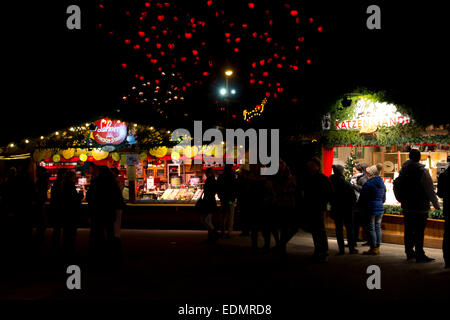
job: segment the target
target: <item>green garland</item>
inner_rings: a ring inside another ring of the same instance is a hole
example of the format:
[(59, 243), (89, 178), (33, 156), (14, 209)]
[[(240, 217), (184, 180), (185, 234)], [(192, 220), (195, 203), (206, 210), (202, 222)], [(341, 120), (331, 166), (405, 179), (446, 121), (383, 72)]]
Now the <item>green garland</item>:
[[(402, 208), (399, 206), (388, 205), (384, 205), (386, 215), (387, 214), (397, 215), (401, 216), (403, 215)], [(437, 219), (442, 220), (444, 219), (444, 215), (442, 210), (431, 209), (428, 217), (431, 219)]]
[[(411, 123), (404, 125), (400, 125), (389, 127), (380, 127), (373, 135), (366, 135), (362, 134), (357, 130), (345, 129), (347, 130), (338, 130), (332, 125), (331, 129), (327, 131), (323, 131), (321, 141), (324, 145), (329, 147), (336, 146), (362, 146), (381, 145), (385, 146), (423, 144), (430, 144), (443, 145), (450, 144), (450, 137), (447, 135), (434, 135), (424, 136), (425, 128), (417, 123)], [(346, 97), (344, 95), (334, 103), (330, 110), (331, 123), (333, 123), (353, 118), (354, 115), (355, 103), (358, 99), (363, 98), (375, 101), (384, 101), (390, 103), (395, 103), (385, 92), (373, 92), (362, 88), (356, 90), (358, 95), (347, 97), (350, 101), (351, 105), (347, 107), (342, 106), (342, 99)], [(412, 111), (403, 106), (396, 104), (397, 110), (403, 114), (411, 114)]]

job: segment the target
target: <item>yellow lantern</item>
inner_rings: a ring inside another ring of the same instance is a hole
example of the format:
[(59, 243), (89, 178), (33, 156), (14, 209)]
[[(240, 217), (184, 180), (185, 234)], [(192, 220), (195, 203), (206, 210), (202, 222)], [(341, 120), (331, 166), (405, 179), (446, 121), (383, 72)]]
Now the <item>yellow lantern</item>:
[(113, 160), (115, 161), (119, 161), (120, 160), (120, 156), (119, 153), (115, 152), (113, 154), (112, 152), (112, 156), (111, 154)]
[(74, 156), (75, 151), (76, 150), (72, 148), (70, 149), (63, 150), (62, 154), (64, 158), (68, 160)]
[(100, 149), (95, 148), (92, 152), (92, 157), (93, 155), (94, 159), (98, 161), (106, 159), (108, 157), (109, 153)]
[(123, 154), (121, 155), (120, 156), (120, 162), (118, 162), (122, 165), (125, 165), (126, 163), (126, 156), (127, 155)]
[(53, 158), (53, 162), (60, 162), (61, 158), (59, 154), (54, 154), (52, 160)]
[(81, 154), (79, 157), (82, 162), (83, 162), (87, 161), (87, 157), (88, 158), (86, 154)]
[(141, 161), (145, 161), (147, 158), (147, 154), (146, 152), (142, 152), (139, 154), (139, 158)]
[(167, 153), (168, 150), (166, 146), (165, 148), (164, 146), (162, 147), (154, 148), (149, 150), (149, 153), (154, 156), (159, 158), (164, 157)]
[(173, 150), (171, 154), (172, 161), (173, 160), (175, 160), (176, 161), (180, 159), (180, 153), (175, 150)]
[(52, 154), (51, 150), (47, 149), (43, 150), (41, 152), (41, 159), (47, 159), (51, 157), (52, 155)]

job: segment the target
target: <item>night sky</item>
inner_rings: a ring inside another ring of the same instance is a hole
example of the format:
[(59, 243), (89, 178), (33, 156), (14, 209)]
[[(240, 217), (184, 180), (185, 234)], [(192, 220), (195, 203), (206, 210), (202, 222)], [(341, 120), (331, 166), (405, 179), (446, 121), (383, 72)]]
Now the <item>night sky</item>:
[[(223, 70), (231, 65), (236, 73), (229, 83), (238, 90), (238, 96), (230, 103), (231, 113), (236, 115), (233, 126), (253, 126), (279, 128), (286, 134), (312, 129), (311, 124), (342, 94), (352, 92), (359, 87), (387, 91), (396, 101), (414, 110), (414, 119), (425, 122), (444, 123), (449, 119), (443, 115), (448, 108), (444, 86), (447, 64), (444, 54), (445, 41), (444, 10), (429, 0), (426, 7), (400, 1), (386, 3), (378, 1), (334, 1), (329, 3), (318, 1), (212, 1), (211, 8), (206, 1), (160, 1), (169, 4), (163, 21), (156, 22), (160, 13), (154, 6), (147, 9), (142, 1), (80, 1), (75, 1), (25, 2), (2, 5), (3, 77), (1, 143), (5, 144), (20, 139), (46, 134), (58, 129), (92, 120), (104, 115), (110, 115), (172, 129), (191, 126), (193, 120), (203, 120), (212, 125), (220, 123), (225, 114), (218, 112), (219, 89), (224, 83)], [(122, 100), (134, 84), (139, 83), (136, 74), (151, 82), (161, 76), (158, 67), (183, 75), (183, 79), (162, 80), (161, 88), (172, 83), (180, 87), (187, 82), (193, 83), (183, 94), (184, 100), (157, 107)], [(249, 74), (257, 72), (270, 71), (266, 82), (279, 83), (283, 90), (276, 99), (270, 98), (263, 118), (247, 125), (240, 120), (243, 108), (258, 105), (268, 90), (251, 86)], [(300, 32), (305, 39), (297, 53), (293, 52), (283, 65), (299, 65), (299, 71), (276, 71), (275, 63), (253, 70), (251, 63), (278, 52), (273, 43), (277, 42), (292, 49)], [(152, 25), (156, 26), (151, 39), (144, 45), (154, 51), (157, 43), (164, 45), (174, 44), (156, 64), (151, 63), (144, 48), (133, 50), (132, 46), (140, 41), (139, 30), (150, 34)], [(82, 11), (82, 31), (66, 29), (66, 7), (71, 4), (79, 4)], [(382, 30), (367, 30), (366, 25), (366, 9), (371, 3), (381, 6)], [(197, 32), (188, 40), (185, 35), (190, 29), (183, 22), (192, 17), (201, 17), (208, 25), (203, 29), (197, 25)], [(251, 38), (252, 31), (257, 31), (259, 36), (267, 30), (271, 31), (271, 43), (266, 41), (267, 35), (260, 42)], [(173, 41), (152, 37), (166, 28), (173, 31)], [(148, 20), (139, 27), (138, 14), (146, 11)], [(187, 55), (198, 48), (199, 65), (191, 65), (195, 57)], [(215, 9), (224, 9), (224, 14), (214, 20)], [(169, 58), (177, 57), (177, 66), (172, 68)], [(290, 12), (298, 10), (299, 25)], [(225, 41), (228, 31), (233, 43), (227, 46)], [(243, 39), (238, 46), (234, 45), (236, 36)], [(270, 29), (266, 25), (271, 16), (274, 22)], [(183, 64), (179, 59), (185, 55), (189, 60)], [(174, 15), (181, 19), (176, 23), (171, 20)], [(241, 29), (243, 23), (248, 24), (248, 31)], [(248, 7), (249, 2), (256, 4), (252, 10)], [(131, 39), (131, 46), (124, 43), (125, 39)], [(195, 79), (202, 83), (194, 85)], [(152, 0), (152, 6), (159, 2)], [(239, 52), (232, 51), (239, 46)]]

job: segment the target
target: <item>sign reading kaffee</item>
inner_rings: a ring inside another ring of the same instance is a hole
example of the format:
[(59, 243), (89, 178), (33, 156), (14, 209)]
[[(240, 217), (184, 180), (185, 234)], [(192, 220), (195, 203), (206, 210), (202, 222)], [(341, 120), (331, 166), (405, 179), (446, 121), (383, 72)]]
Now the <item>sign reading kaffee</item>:
[(93, 137), (96, 142), (102, 145), (117, 145), (121, 143), (126, 139), (127, 133), (127, 128), (126, 124), (120, 121), (115, 121), (108, 119), (102, 119), (95, 122), (96, 129), (93, 132)]

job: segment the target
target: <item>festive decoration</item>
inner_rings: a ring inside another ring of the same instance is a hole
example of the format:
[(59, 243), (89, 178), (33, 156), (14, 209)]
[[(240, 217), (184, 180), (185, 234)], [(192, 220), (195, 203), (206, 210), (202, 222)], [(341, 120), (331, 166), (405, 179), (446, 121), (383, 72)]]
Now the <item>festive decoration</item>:
[(76, 149), (73, 148), (69, 149), (63, 150), (62, 154), (65, 159), (67, 160), (73, 157), (75, 152), (75, 150)]
[(251, 3), (216, 1), (209, 0), (193, 7), (189, 2), (145, 2), (141, 6), (122, 10), (112, 5), (101, 4), (98, 8), (100, 17), (98, 30), (117, 42), (130, 57), (130, 61), (117, 61), (118, 68), (131, 80), (129, 90), (120, 96), (120, 104), (150, 109), (160, 117), (167, 118), (169, 114), (180, 114), (180, 107), (187, 93), (198, 88), (203, 89), (205, 84), (214, 80), (224, 62), (219, 60), (224, 56), (248, 62), (248, 73), (239, 75), (240, 79), (248, 79), (250, 96), (262, 95), (276, 99), (281, 94), (285, 94), (282, 84), (286, 79), (286, 74), (298, 72), (308, 67), (311, 62), (311, 57), (305, 55), (303, 48), (313, 36), (324, 32), (325, 28), (317, 23), (320, 19), (304, 15), (304, 11), (295, 4), (274, 2), (257, 5)]
[(345, 173), (344, 173), (347, 180), (350, 181), (351, 177), (353, 174), (353, 169), (358, 163), (356, 154), (353, 152), (352, 152), (346, 162), (344, 167), (345, 169)]
[(84, 162), (87, 161), (88, 157), (86, 154), (81, 154), (79, 157), (80, 161)]
[(253, 110), (249, 111), (246, 110), (246, 108), (243, 112), (243, 117), (245, 121), (250, 122), (250, 121), (253, 117), (260, 116), (261, 116), (264, 111), (265, 106), (267, 102), (267, 98), (264, 98), (261, 103), (261, 104), (256, 106)]
[(166, 155), (168, 150), (167, 147), (157, 147), (159, 148), (154, 148), (149, 150), (150, 155), (160, 158), (165, 156)]
[(54, 154), (52, 158), (53, 162), (60, 162), (61, 158), (59, 154)]
[(103, 149), (96, 148), (92, 150), (92, 155), (95, 160), (97, 160), (97, 161), (106, 159), (108, 157), (109, 153), (102, 150)]
[(115, 161), (119, 161), (120, 159), (120, 154), (116, 152), (115, 152), (111, 154), (112, 159)]

